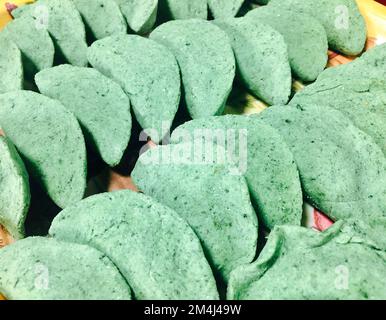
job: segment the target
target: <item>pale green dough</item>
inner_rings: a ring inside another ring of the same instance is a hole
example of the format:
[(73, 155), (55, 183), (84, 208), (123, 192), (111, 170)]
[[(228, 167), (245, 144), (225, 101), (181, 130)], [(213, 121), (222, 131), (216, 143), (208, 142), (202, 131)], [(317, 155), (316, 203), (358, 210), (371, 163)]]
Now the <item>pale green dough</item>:
[(278, 32), (268, 25), (259, 23), (247, 18), (234, 18), (226, 20), (214, 20), (214, 23), (224, 30), (228, 35), (235, 55), (238, 74), (249, 90), (255, 95), (271, 105), (280, 104), (286, 104), (291, 93), (292, 79), (287, 46), (282, 35)]
[(0, 82), (0, 94), (10, 91), (19, 90), (23, 88), (23, 69), (22, 58), (21, 53), (16, 44), (9, 39), (3, 38), (0, 37), (0, 75), (1, 73)]
[(89, 48), (88, 55), (90, 64), (106, 76), (116, 81), (130, 97), (135, 116), (141, 126), (154, 142), (158, 143), (168, 132), (178, 109), (180, 98), (180, 76), (177, 62), (172, 53), (165, 47), (155, 41), (134, 35), (121, 35), (110, 37), (97, 41)]
[(114, 263), (126, 279), (133, 291), (136, 300), (213, 300), (218, 299), (218, 295), (215, 281), (198, 239), (187, 223), (180, 218), (173, 210), (156, 202), (152, 198), (127, 190), (92, 196), (61, 212), (54, 220), (49, 233), (55, 238), (66, 241), (89, 245), (106, 254)]
[(156, 21), (158, 10), (158, 0), (114, 0), (119, 6), (122, 13), (126, 19), (127, 23), (131, 29), (136, 33), (143, 34), (150, 32), (154, 25)]
[[(29, 16), (34, 18), (40, 28), (48, 31), (61, 55), (71, 64), (78, 66), (87, 66), (87, 48), (85, 27), (80, 14), (76, 8), (75, 4), (70, 0), (40, 0), (30, 5), (21, 7), (20, 12), (17, 10), (12, 14), (16, 17), (16, 21), (24, 17)], [(27, 29), (26, 32), (31, 33), (31, 29)]]
[(131, 300), (131, 290), (118, 270), (104, 254), (88, 246), (62, 242), (48, 238), (33, 237), (19, 241), (0, 250), (0, 293), (9, 300)]
[(351, 228), (341, 221), (323, 233), (319, 233), (313, 230), (294, 226), (282, 226), (275, 228), (269, 237), (266, 245), (255, 263), (238, 268), (232, 273), (228, 291), (228, 300), (354, 300), (359, 299), (363, 300), (386, 299), (386, 252), (384, 248), (378, 247), (376, 243)]
[(82, 199), (85, 191), (87, 170), (85, 141), (80, 126), (74, 115), (57, 101), (30, 91), (15, 91), (10, 93), (0, 95), (0, 126), (15, 145), (25, 163), (30, 175), (36, 179), (56, 204), (63, 208)]
[(215, 19), (219, 19), (235, 17), (239, 11), (245, 0), (208, 0), (208, 5), (210, 10), (212, 14)]
[(197, 18), (206, 20), (208, 15), (208, 5), (207, 0), (159, 0), (160, 13), (163, 19), (171, 20), (190, 19)]
[[(224, 282), (227, 282), (229, 274), (235, 267), (252, 261), (255, 256), (258, 236), (258, 221), (250, 200), (247, 184), (244, 177), (234, 167), (225, 165), (209, 159), (209, 163), (196, 163), (194, 151), (198, 151), (193, 143), (161, 146), (148, 151), (140, 157), (132, 174), (133, 180), (140, 190), (176, 211), (192, 228), (200, 239), (207, 256), (214, 270)], [(186, 154), (186, 162), (180, 163), (179, 154)], [(171, 155), (168, 161), (163, 157)]]
[(0, 224), (3, 225), (13, 238), (17, 240), (23, 238), (25, 234), (24, 224), (29, 207), (30, 200), (29, 177), (23, 162), (20, 157), (17, 151), (10, 140), (4, 137), (0, 136), (0, 220)]
[(127, 26), (124, 18), (117, 3), (113, 0), (72, 0), (82, 17), (84, 22), (88, 27), (95, 39), (101, 39), (113, 35), (127, 32)]
[(374, 219), (386, 216), (386, 159), (380, 148), (375, 144), (372, 138), (359, 129), (342, 113), (327, 106), (305, 104), (301, 106), (276, 106), (262, 112), (259, 117), (272, 126), (280, 133), (293, 153), (299, 171), (303, 189), (305, 195), (312, 204), (333, 219), (346, 219), (352, 217), (369, 223)]
[(28, 16), (13, 20), (7, 24), (0, 34), (0, 38), (4, 37), (9, 40), (15, 43), (21, 52), (24, 68), (28, 75), (33, 75), (37, 72), (50, 67), (53, 65), (54, 56), (55, 52), (54, 45), (47, 31), (43, 28), (39, 28), (34, 19)]
[(215, 115), (219, 115), (223, 113), (226, 101), (230, 93), (235, 75), (235, 59), (229, 39), (226, 34), (218, 27), (207, 21), (196, 19), (184, 20), (172, 21), (165, 23), (157, 28), (151, 33), (150, 38), (166, 46), (173, 52), (176, 57), (181, 70), (182, 81), (184, 87), (185, 99), (189, 113), (193, 119)]
[(250, 193), (262, 223), (271, 230), (275, 225), (286, 224), (300, 225), (303, 209), (303, 199), (299, 176), (293, 155), (285, 143), (283, 138), (274, 129), (255, 117), (239, 116), (228, 116), (212, 117), (190, 121), (174, 130), (171, 139), (172, 143), (178, 143), (180, 139), (191, 141), (195, 139), (205, 139), (206, 144), (212, 143), (224, 146), (230, 153), (235, 155), (237, 164), (243, 171), (247, 181)]
[(88, 68), (75, 67), (68, 65), (62, 65), (54, 68), (47, 69), (37, 74), (35, 78), (36, 83), (41, 93), (59, 101), (69, 110), (74, 113), (81, 125), (87, 141), (101, 156), (104, 161), (111, 166), (115, 166), (119, 164), (130, 140), (132, 123), (130, 111), (130, 101), (120, 86), (94, 69)]

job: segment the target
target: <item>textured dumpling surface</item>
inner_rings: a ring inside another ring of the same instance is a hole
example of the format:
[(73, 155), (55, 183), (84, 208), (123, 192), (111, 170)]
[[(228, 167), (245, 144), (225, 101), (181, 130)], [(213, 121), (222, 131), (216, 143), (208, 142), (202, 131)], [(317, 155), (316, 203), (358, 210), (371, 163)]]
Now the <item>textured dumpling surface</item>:
[(215, 19), (230, 18), (236, 16), (236, 15), (245, 1), (246, 0), (208, 0), (208, 5), (210, 10), (212, 14)]
[(271, 105), (280, 104), (287, 104), (291, 92), (291, 87), (292, 83), (291, 70), (289, 62), (287, 46), (282, 35), (278, 32), (268, 25), (256, 22), (251, 19), (241, 18), (235, 18), (224, 20), (214, 20), (214, 23), (226, 32), (229, 37), (236, 58), (238, 74), (247, 87), (255, 95)]
[(113, 35), (127, 32), (127, 26), (124, 18), (117, 3), (113, 0), (72, 0), (92, 34), (95, 39), (101, 39)]
[(43, 188), (57, 205), (62, 208), (83, 198), (86, 183), (86, 175), (87, 169), (85, 144), (83, 135), (78, 122), (73, 114), (57, 101), (30, 91), (17, 91), (0, 95), (0, 126), (15, 145), (25, 163), (30, 174), (41, 184)]
[(292, 151), (298, 168), (304, 192), (307, 198), (320, 210), (334, 219), (345, 219), (351, 217), (355, 217), (364, 221), (370, 221), (380, 216), (386, 216), (386, 159), (380, 148), (374, 142), (372, 138), (357, 128), (348, 118), (338, 111), (326, 106), (307, 105), (279, 106), (273, 107), (261, 113), (260, 117), (267, 123), (276, 128)]
[(0, 34), (0, 38), (4, 37), (9, 40), (15, 43), (22, 53), (24, 69), (30, 75), (32, 75), (39, 71), (52, 66), (53, 64), (55, 52), (54, 45), (46, 29), (40, 27), (32, 17), (26, 16), (13, 20), (7, 24)]
[[(140, 190), (175, 210), (179, 215), (189, 223), (201, 241), (208, 258), (215, 272), (226, 282), (230, 273), (236, 266), (253, 261), (256, 251), (258, 232), (258, 221), (250, 200), (248, 189), (245, 179), (236, 169), (220, 163), (215, 158), (212, 160), (208, 158), (202, 164), (197, 161), (193, 142), (176, 145), (160, 146), (148, 151), (140, 157), (132, 174), (133, 180)], [(185, 154), (186, 158), (180, 159), (180, 154)], [(169, 159), (165, 158), (169, 155)]]
[(248, 13), (246, 17), (251, 19), (256, 22), (264, 23), (269, 25), (276, 30), (283, 36), (288, 48), (288, 54), (291, 67), (295, 75), (304, 81), (314, 81), (326, 66), (328, 58), (328, 44), (326, 32), (323, 26), (313, 17), (307, 14), (286, 9), (275, 7), (266, 6), (252, 10)]
[(93, 196), (61, 212), (56, 218), (51, 226), (50, 233), (53, 237), (63, 240), (92, 246), (104, 253), (112, 260), (126, 279), (133, 291), (135, 298), (141, 300), (154, 300), (219, 299), (214, 278), (199, 241), (187, 223), (171, 209), (158, 203), (149, 197), (126, 190)]
[(285, 1), (279, 0), (270, 0), (269, 5), (307, 13), (319, 20), (326, 30), (330, 47), (343, 53), (349, 55), (356, 55), (362, 52), (364, 48), (367, 36), (365, 20), (361, 14), (355, 1), (351, 0), (289, 0)]
[(313, 230), (292, 226), (278, 226), (270, 235), (266, 246), (255, 263), (238, 268), (232, 273), (228, 291), (228, 300), (279, 300), (283, 299), (288, 300), (336, 300), (347, 299), (351, 300), (360, 299), (370, 300), (375, 299), (386, 299), (385, 287), (386, 283), (386, 253), (384, 248), (380, 248), (374, 242), (360, 234), (342, 221), (321, 234)]
[(197, 18), (206, 20), (208, 15), (208, 5), (207, 0), (159, 0), (160, 12), (163, 19), (179, 20), (182, 19), (190, 19)]
[(0, 75), (1, 73), (0, 82), (0, 94), (10, 91), (18, 90), (22, 89), (23, 85), (23, 68), (21, 52), (15, 43), (8, 39), (4, 37), (0, 37)]
[[(13, 14), (17, 21), (21, 17), (31, 17), (37, 22), (40, 29), (47, 30), (51, 36), (53, 41), (63, 57), (71, 64), (78, 66), (87, 66), (87, 48), (85, 27), (80, 14), (76, 8), (75, 4), (70, 0), (40, 0), (32, 4), (16, 9)], [(26, 29), (27, 34), (31, 34), (30, 29)]]
[(47, 96), (59, 101), (69, 110), (74, 113), (81, 125), (87, 141), (101, 156), (104, 161), (111, 166), (118, 165), (129, 142), (131, 134), (131, 124), (130, 103), (129, 99), (120, 86), (94, 69), (88, 68), (76, 67), (68, 65), (62, 65), (57, 67), (44, 70), (36, 75), (35, 80), (40, 92)]
[(47, 238), (34, 237), (21, 240), (0, 250), (0, 293), (9, 300), (131, 300), (130, 288), (118, 270), (106, 256), (93, 248), (83, 245), (62, 242)]
[(11, 141), (7, 138), (0, 136), (0, 220), (0, 224), (4, 226), (14, 239), (18, 239), (23, 238), (25, 233), (24, 224), (29, 207), (30, 201), (29, 178), (23, 162)]
[(173, 52), (177, 59), (181, 72), (187, 107), (192, 119), (222, 114), (228, 97), (231, 90), (235, 74), (235, 61), (230, 42), (225, 32), (210, 22), (197, 19), (173, 21), (165, 23), (157, 28), (151, 33), (150, 38), (166, 46)]
[(118, 82), (124, 90), (130, 97), (135, 116), (142, 127), (154, 142), (158, 143), (168, 131), (171, 126), (179, 105), (180, 97), (180, 76), (177, 62), (172, 53), (166, 48), (157, 42), (135, 35), (120, 35), (103, 39), (95, 42), (89, 49), (88, 55), (91, 65), (105, 75)]
[(299, 225), (301, 221), (303, 198), (298, 171), (292, 154), (283, 139), (275, 130), (256, 117), (236, 116), (227, 115), (219, 117), (212, 117), (190, 121), (174, 130), (171, 139), (172, 143), (178, 143), (180, 139), (188, 140), (201, 139), (206, 145), (213, 143), (224, 146), (228, 153), (235, 157), (235, 160), (245, 175), (251, 196), (263, 224), (270, 229), (279, 224), (292, 224)]
[(158, 8), (158, 0), (114, 0), (119, 6), (121, 11), (126, 19), (129, 26), (134, 32), (143, 34), (149, 32), (155, 24), (157, 16)]

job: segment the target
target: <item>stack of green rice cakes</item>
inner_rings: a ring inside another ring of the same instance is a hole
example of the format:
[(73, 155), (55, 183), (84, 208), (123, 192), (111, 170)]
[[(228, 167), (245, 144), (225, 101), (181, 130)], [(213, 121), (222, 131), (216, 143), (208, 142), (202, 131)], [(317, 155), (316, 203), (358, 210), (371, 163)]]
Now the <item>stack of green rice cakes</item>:
[[(12, 11), (14, 18), (0, 33), (0, 196), (0, 224), (16, 242), (0, 250), (0, 295), (11, 300), (26, 299), (203, 300), (238, 299), (385, 299), (386, 255), (386, 44), (375, 47), (347, 65), (326, 70), (328, 48), (350, 55), (360, 55), (365, 47), (366, 27), (354, 0), (304, 1), (256, 1), (269, 4), (253, 9), (249, 0), (158, 0), (39, 0)], [(154, 147), (142, 149), (131, 176), (141, 193), (125, 190), (86, 196), (86, 188), (90, 175), (91, 154), (97, 154), (107, 168), (114, 168), (122, 162), (132, 139), (152, 140)], [(29, 231), (34, 191), (37, 187), (53, 202), (58, 212), (43, 235)], [(234, 89), (247, 91), (270, 106), (266, 111), (255, 115), (223, 115), (228, 99)], [(302, 227), (303, 206), (306, 201), (336, 222), (331, 228), (321, 232)], [(349, 22), (343, 32), (335, 29), (335, 6), (346, 6)], [(313, 83), (294, 95), (292, 91), (292, 79)], [(138, 138), (135, 126), (143, 130)]]

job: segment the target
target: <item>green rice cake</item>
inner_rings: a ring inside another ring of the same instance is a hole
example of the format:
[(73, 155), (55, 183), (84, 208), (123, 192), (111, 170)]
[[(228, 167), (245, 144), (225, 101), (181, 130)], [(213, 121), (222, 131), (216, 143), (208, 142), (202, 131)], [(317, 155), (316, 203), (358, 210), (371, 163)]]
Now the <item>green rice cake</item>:
[(242, 18), (235, 18), (227, 20), (214, 20), (214, 23), (224, 30), (228, 35), (232, 45), (236, 58), (238, 73), (240, 77), (250, 91), (255, 95), (271, 105), (278, 104), (287, 104), (291, 91), (292, 83), (291, 70), (288, 55), (287, 46), (282, 35), (268, 25), (255, 22), (250, 19)]
[(207, 0), (159, 0), (160, 13), (163, 19), (172, 20), (188, 19), (192, 19), (197, 18), (206, 20), (208, 16), (208, 5)]
[(219, 117), (212, 117), (190, 121), (179, 127), (173, 133), (171, 139), (172, 143), (178, 143), (180, 138), (186, 141), (202, 138), (206, 144), (215, 143), (223, 146), (236, 157), (240, 167), (246, 169), (245, 175), (251, 196), (263, 224), (271, 230), (275, 225), (286, 224), (300, 225), (302, 214), (303, 199), (299, 176), (293, 156), (283, 139), (274, 129), (255, 117), (237, 116), (228, 115)]
[(208, 5), (210, 10), (212, 14), (215, 19), (221, 19), (235, 17), (239, 11), (245, 0), (208, 0)]
[[(141, 156), (132, 173), (133, 180), (140, 190), (176, 211), (194, 230), (202, 244), (207, 257), (215, 272), (226, 283), (229, 274), (235, 267), (251, 261), (255, 258), (258, 234), (258, 223), (256, 215), (251, 204), (247, 185), (245, 179), (236, 169), (209, 159), (202, 161), (196, 160), (196, 156), (200, 156), (193, 143), (162, 146), (151, 149)], [(181, 154), (187, 156), (180, 159)]]
[(359, 235), (353, 230), (347, 229), (344, 222), (340, 221), (335, 225), (322, 233), (318, 233), (314, 230), (292, 226), (279, 226), (270, 235), (267, 243), (257, 261), (250, 265), (243, 266), (237, 269), (232, 273), (228, 291), (228, 299), (233, 300), (305, 300), (360, 300), (386, 299), (386, 254), (385, 250), (378, 247), (370, 240)]
[(98, 151), (104, 161), (111, 166), (116, 166), (120, 162), (124, 152), (128, 145), (131, 133), (131, 126), (130, 101), (120, 86), (94, 69), (88, 68), (75, 67), (68, 65), (62, 65), (54, 68), (47, 69), (37, 74), (35, 78), (36, 83), (41, 93), (59, 101), (69, 110), (74, 113), (81, 125), (86, 139), (94, 149)]
[(30, 174), (37, 180), (52, 199), (58, 206), (63, 208), (83, 198), (86, 182), (86, 175), (87, 169), (85, 143), (79, 124), (74, 115), (57, 101), (30, 91), (17, 91), (0, 95), (0, 126), (15, 145), (23, 159)]
[(0, 75), (1, 73), (0, 82), (0, 94), (10, 91), (19, 90), (23, 88), (23, 69), (22, 58), (21, 53), (16, 44), (9, 39), (3, 38), (5, 37), (0, 37)]
[(158, 9), (158, 0), (114, 0), (119, 6), (121, 11), (126, 19), (129, 26), (134, 32), (142, 34), (150, 32), (154, 25), (156, 21)]
[(248, 13), (246, 17), (251, 19), (256, 22), (264, 23), (271, 26), (283, 36), (288, 48), (289, 61), (293, 72), (298, 78), (306, 82), (315, 80), (319, 74), (323, 71), (327, 64), (328, 56), (328, 44), (326, 32), (323, 26), (313, 17), (307, 14), (302, 13), (270, 6), (266, 6), (252, 10)]
[[(30, 16), (37, 20), (40, 28), (48, 30), (57, 48), (69, 64), (80, 66), (87, 66), (87, 48), (85, 27), (82, 20), (81, 16), (72, 0), (40, 0), (30, 5), (21, 7), (22, 11), (18, 13), (16, 9), (13, 15), (17, 17), (16, 21), (21, 17)], [(29, 35), (31, 34), (30, 29), (25, 30)]]
[(203, 253), (199, 240), (186, 222), (181, 219), (173, 210), (156, 202), (152, 199), (144, 195), (126, 190), (110, 193), (100, 194), (84, 200), (73, 206), (66, 209), (58, 215), (51, 226), (50, 233), (53, 237), (66, 241), (90, 245), (103, 252), (113, 261), (132, 288), (135, 298), (139, 300), (192, 300), (202, 299), (206, 300), (219, 299), (213, 275)]
[(29, 178), (23, 162), (20, 157), (17, 151), (9, 139), (4, 137), (0, 136), (0, 219), (0, 224), (3, 225), (13, 238), (17, 240), (23, 238), (25, 234), (24, 224), (29, 207), (30, 199)]
[(158, 27), (151, 33), (150, 38), (161, 43), (170, 49), (175, 55), (180, 66), (185, 95), (185, 99), (189, 113), (193, 119), (198, 118), (222, 114), (228, 97), (231, 90), (235, 74), (235, 62), (231, 45), (227, 36), (220, 28), (207, 21), (193, 19), (168, 22)]
[(72, 0), (83, 18), (83, 22), (87, 25), (92, 34), (95, 39), (101, 39), (113, 35), (127, 32), (127, 27), (125, 19), (122, 14), (118, 5), (114, 0)]
[(67, 243), (47, 238), (34, 237), (19, 241), (0, 250), (0, 293), (10, 300), (131, 300), (131, 293), (129, 287), (118, 270), (107, 257), (98, 251), (90, 247), (82, 245)]
[[(53, 43), (48, 33), (44, 28), (40, 28), (37, 23), (33, 18), (27, 16), (12, 21), (7, 24), (0, 34), (0, 38), (5, 38), (6, 40), (14, 42), (21, 52), (25, 71), (28, 75), (32, 75), (39, 71), (52, 66), (54, 58), (55, 51)], [(16, 56), (17, 59), (17, 52), (15, 52)]]
[(283, 2), (282, 0), (271, 0), (268, 6), (273, 6), (306, 13), (310, 14), (320, 21), (327, 33), (329, 43), (331, 48), (348, 55), (356, 55), (361, 53), (365, 45), (367, 34), (365, 21), (359, 10), (355, 1), (351, 0), (287, 0)]
[(173, 55), (168, 49), (154, 41), (139, 36), (131, 35), (120, 35), (103, 39), (96, 42), (89, 48), (88, 54), (91, 65), (105, 75), (118, 82), (131, 99), (133, 110), (138, 121), (147, 134), (151, 136), (152, 140), (157, 143), (166, 135), (171, 126), (179, 105), (180, 97), (180, 76), (177, 62)]
[(279, 106), (271, 108), (261, 113), (260, 117), (279, 131), (294, 155), (299, 171), (304, 193), (311, 203), (334, 220), (355, 217), (364, 221), (370, 221), (378, 217), (386, 215), (386, 160), (380, 148), (373, 142), (372, 138), (361, 131), (346, 117), (342, 113), (326, 106), (305, 105), (301, 106)]

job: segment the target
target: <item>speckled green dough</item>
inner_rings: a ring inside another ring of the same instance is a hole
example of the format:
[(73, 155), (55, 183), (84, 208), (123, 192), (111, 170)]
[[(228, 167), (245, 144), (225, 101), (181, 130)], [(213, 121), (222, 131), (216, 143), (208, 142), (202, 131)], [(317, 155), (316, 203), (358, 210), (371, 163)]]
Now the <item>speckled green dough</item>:
[(29, 178), (23, 162), (10, 140), (4, 137), (0, 136), (0, 211), (0, 224), (5, 227), (14, 239), (20, 239), (24, 237), (24, 224), (29, 207), (30, 201)]
[(288, 48), (289, 61), (294, 74), (300, 79), (304, 81), (314, 81), (326, 66), (328, 58), (327, 52), (328, 50), (328, 44), (326, 32), (323, 26), (316, 19), (309, 15), (302, 13), (270, 6), (266, 6), (251, 11), (247, 14), (247, 18), (249, 18), (256, 22), (264, 23), (269, 25), (276, 30), (283, 36)]
[(234, 17), (236, 16), (245, 0), (208, 0), (208, 5), (210, 10), (212, 14), (215, 19), (221, 19)]
[(348, 118), (338, 111), (326, 106), (303, 105), (305, 106), (281, 106), (273, 107), (261, 113), (260, 117), (279, 131), (294, 155), (298, 168), (304, 192), (311, 203), (334, 219), (343, 219), (354, 217), (364, 221), (370, 221), (380, 216), (386, 216), (386, 160), (380, 148), (374, 143), (372, 138), (358, 129)]
[(282, 35), (278, 32), (268, 25), (258, 23), (246, 18), (235, 18), (227, 20), (214, 20), (214, 23), (224, 30), (228, 35), (232, 45), (236, 58), (238, 73), (240, 77), (248, 88), (254, 94), (269, 104), (287, 104), (291, 92), (292, 80), (287, 48), (287, 46)]
[(222, 114), (227, 99), (231, 90), (235, 74), (235, 61), (231, 45), (227, 36), (221, 29), (207, 21), (193, 19), (189, 20), (172, 21), (164, 24), (154, 30), (150, 35), (151, 39), (159, 42), (169, 48), (175, 55), (180, 66), (184, 88), (186, 104), (192, 119)]
[(357, 5), (355, 1), (351, 0), (288, 0), (284, 1), (280, 0), (271, 0), (268, 6), (274, 6), (307, 13), (319, 20), (326, 30), (330, 47), (343, 53), (349, 55), (356, 55), (362, 52), (364, 48), (366, 40), (366, 26), (364, 18), (360, 13)]
[[(180, 139), (193, 140), (195, 134), (209, 137), (206, 143), (217, 143), (223, 146), (225, 141), (217, 140), (216, 131), (221, 130), (225, 140), (227, 133), (232, 135), (226, 138), (225, 145), (229, 152), (234, 153), (239, 156), (239, 162), (244, 161), (240, 149), (245, 150), (247, 158), (245, 175), (252, 199), (256, 205), (261, 221), (270, 229), (279, 224), (291, 224), (300, 225), (302, 213), (303, 197), (297, 168), (292, 153), (276, 130), (256, 118), (240, 116), (222, 116), (190, 121), (179, 127), (173, 133), (171, 139), (172, 143), (178, 143)], [(233, 140), (237, 143), (232, 150)], [(245, 131), (246, 137), (244, 138), (242, 131)]]
[(72, 0), (82, 17), (84, 22), (88, 27), (95, 39), (101, 39), (113, 35), (127, 32), (127, 27), (126, 22), (117, 4), (114, 0)]
[(156, 21), (158, 9), (158, 0), (114, 0), (119, 6), (122, 12), (125, 17), (128, 24), (133, 31), (137, 33), (146, 33), (150, 31), (154, 25)]
[(139, 123), (151, 137), (154, 142), (159, 142), (170, 128), (178, 108), (180, 99), (180, 76), (177, 62), (172, 53), (163, 46), (151, 40), (139, 36), (131, 35), (109, 37), (95, 42), (89, 49), (88, 55), (91, 65), (105, 75), (118, 82), (125, 91), (130, 97), (135, 115)]
[[(46, 27), (55, 44), (65, 58), (70, 64), (78, 66), (87, 66), (87, 48), (85, 28), (80, 14), (77, 10), (74, 3), (70, 0), (38, 0), (37, 2), (27, 6), (24, 6), (21, 12), (15, 12), (13, 16), (20, 17), (31, 16), (38, 20), (42, 26), (39, 27), (44, 28), (44, 24), (47, 24)], [(27, 28), (25, 32), (29, 35), (31, 34), (31, 28)]]
[[(216, 273), (226, 282), (230, 272), (236, 267), (252, 261), (256, 253), (258, 230), (258, 223), (256, 215), (251, 204), (247, 185), (244, 177), (238, 172), (231, 172), (228, 166), (213, 162), (208, 164), (195, 162), (193, 144), (181, 144), (177, 145), (160, 146), (150, 150), (140, 157), (132, 174), (133, 180), (140, 190), (175, 210), (179, 215), (187, 221), (200, 239), (207, 257)], [(178, 157), (180, 152), (187, 155), (188, 163), (180, 164)], [(170, 161), (164, 161), (165, 155), (170, 155)]]
[(159, 0), (159, 5), (161, 14), (165, 18), (169, 20), (190, 19), (197, 18), (206, 20), (208, 15), (208, 7), (207, 0)]
[(116, 192), (97, 195), (84, 200), (60, 213), (51, 226), (50, 234), (56, 238), (67, 241), (90, 245), (103, 252), (114, 262), (128, 282), (134, 293), (135, 298), (140, 300), (159, 299), (165, 300), (208, 299), (219, 299), (213, 275), (205, 258), (199, 241), (186, 222), (181, 219), (173, 210), (156, 202), (152, 199), (144, 195), (126, 190)]
[(23, 71), (22, 58), (21, 53), (16, 44), (10, 40), (0, 37), (0, 75), (1, 73), (0, 82), (0, 94), (5, 92), (17, 90), (22, 89), (23, 85)]
[(256, 262), (250, 265), (241, 267), (232, 272), (228, 292), (228, 300), (262, 300), (291, 299), (302, 300), (306, 299), (319, 300), (386, 299), (385, 287), (386, 283), (386, 250), (377, 247), (375, 243), (367, 238), (363, 238), (352, 229), (347, 229), (341, 220), (322, 234), (313, 230), (292, 226), (279, 226), (270, 234), (268, 242)]
[(17, 91), (0, 95), (0, 126), (15, 145), (23, 159), (29, 172), (42, 186), (57, 205), (63, 208), (83, 198), (86, 183), (86, 173), (87, 169), (85, 143), (79, 124), (74, 115), (57, 101), (30, 91)]
[(41, 93), (59, 101), (69, 110), (74, 113), (81, 125), (87, 141), (94, 149), (98, 151), (104, 161), (111, 166), (118, 165), (130, 140), (132, 124), (130, 110), (130, 101), (120, 86), (94, 69), (88, 68), (75, 67), (68, 65), (62, 65), (54, 68), (47, 69), (37, 74), (35, 78), (36, 83)]
[(33, 74), (39, 71), (52, 66), (54, 58), (55, 51), (53, 43), (47, 31), (43, 29), (36, 28), (36, 21), (30, 17), (22, 17), (8, 23), (5, 28), (1, 31), (0, 36), (12, 41), (17, 45), (21, 52), (25, 71), (30, 74)]
[(307, 105), (310, 104), (318, 104), (331, 107), (340, 111), (346, 115), (357, 127), (372, 137), (386, 156), (386, 80), (379, 80), (368, 78), (358, 78), (354, 76), (341, 80), (341, 77), (335, 78), (328, 78), (320, 80), (301, 91), (291, 100), (291, 104)]
[(130, 288), (118, 270), (108, 258), (99, 251), (87, 246), (62, 242), (47, 238), (34, 237), (21, 240), (0, 250), (0, 293), (10, 300), (131, 300)]

